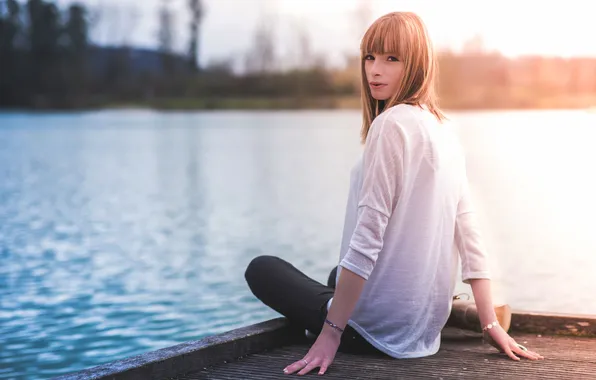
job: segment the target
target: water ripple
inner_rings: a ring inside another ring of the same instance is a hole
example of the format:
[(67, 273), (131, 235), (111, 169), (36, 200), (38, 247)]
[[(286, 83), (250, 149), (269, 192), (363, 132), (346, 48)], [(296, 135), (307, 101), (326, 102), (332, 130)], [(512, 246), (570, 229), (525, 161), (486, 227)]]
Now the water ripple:
[[(358, 114), (347, 112), (317, 113), (177, 114), (110, 112), (73, 115), (15, 115), (0, 121), (0, 348), (0, 378), (47, 378), (221, 332), (278, 316), (252, 297), (243, 279), (244, 268), (254, 256), (273, 253), (288, 260), (322, 283), (337, 260), (349, 171), (361, 148), (358, 143)], [(491, 230), (502, 239), (488, 241), (495, 252), (503, 252), (502, 261), (507, 273), (519, 273), (522, 266), (525, 275), (501, 281), (515, 307), (556, 311), (593, 312), (590, 296), (596, 291), (589, 272), (594, 260), (584, 252), (594, 252), (595, 240), (587, 226), (568, 227), (548, 224), (551, 220), (577, 220), (574, 215), (535, 195), (548, 188), (553, 199), (566, 199), (563, 192), (554, 194), (551, 182), (532, 194), (533, 204), (521, 192), (509, 193), (503, 178), (518, 177), (522, 182), (531, 169), (519, 170), (525, 164), (539, 172), (540, 158), (549, 157), (546, 143), (535, 159), (518, 155), (511, 164), (485, 156), (495, 145), (523, 151), (523, 140), (538, 146), (532, 125), (540, 126), (541, 139), (555, 138), (561, 145), (561, 134), (547, 127), (549, 120), (563, 120), (567, 129), (573, 116), (569, 114), (528, 114), (536, 123), (516, 122), (521, 116), (461, 116), (464, 125), (476, 125), (479, 120), (497, 120), (498, 127), (481, 130), (466, 126), (473, 162), (485, 165), (471, 168), (472, 177), (491, 186), (482, 193), (491, 209)], [(587, 183), (573, 197), (583, 200), (581, 212), (594, 215), (594, 184)], [(520, 237), (523, 224), (565, 240), (566, 260), (561, 264), (562, 244), (551, 239), (544, 243), (532, 230)], [(580, 183), (584, 169), (565, 170), (548, 160), (546, 174), (553, 167), (571, 183)], [(572, 158), (586, 165), (596, 159), (591, 148), (573, 151)], [(498, 202), (505, 198), (515, 204), (520, 223), (511, 229), (512, 216)], [(589, 120), (577, 120), (574, 135), (586, 135)], [(499, 134), (506, 126), (515, 126), (515, 140)], [(493, 145), (482, 145), (475, 133), (490, 134)], [(543, 268), (534, 272), (536, 259), (529, 251), (539, 252)], [(549, 298), (540, 296), (550, 284), (568, 284), (548, 289)], [(523, 202), (534, 206), (523, 217)], [(595, 139), (587, 138), (573, 144), (587, 144)], [(513, 291), (522, 286), (528, 290), (523, 294)], [(530, 212), (543, 212), (542, 217), (534, 217)]]

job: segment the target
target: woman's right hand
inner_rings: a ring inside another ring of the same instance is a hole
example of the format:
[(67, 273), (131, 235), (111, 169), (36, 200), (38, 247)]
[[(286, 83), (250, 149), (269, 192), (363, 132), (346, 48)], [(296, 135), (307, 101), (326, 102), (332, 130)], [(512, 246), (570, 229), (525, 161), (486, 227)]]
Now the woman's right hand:
[(544, 359), (544, 357), (535, 352), (529, 350), (525, 347), (517, 343), (500, 325), (497, 325), (492, 328), (484, 332), (485, 338), (492, 346), (505, 353), (513, 360), (520, 361), (520, 356), (532, 360), (537, 360)]

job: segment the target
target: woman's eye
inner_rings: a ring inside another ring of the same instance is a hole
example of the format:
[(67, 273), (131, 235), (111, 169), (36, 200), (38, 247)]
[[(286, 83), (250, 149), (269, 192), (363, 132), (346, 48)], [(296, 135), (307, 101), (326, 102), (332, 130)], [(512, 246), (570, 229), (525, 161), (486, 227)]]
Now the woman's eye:
[(399, 59), (393, 56), (389, 56), (388, 59), (390, 61), (396, 62), (400, 60)]
[(369, 54), (370, 55), (366, 55), (364, 59), (367, 60), (374, 60), (374, 57), (373, 56)]

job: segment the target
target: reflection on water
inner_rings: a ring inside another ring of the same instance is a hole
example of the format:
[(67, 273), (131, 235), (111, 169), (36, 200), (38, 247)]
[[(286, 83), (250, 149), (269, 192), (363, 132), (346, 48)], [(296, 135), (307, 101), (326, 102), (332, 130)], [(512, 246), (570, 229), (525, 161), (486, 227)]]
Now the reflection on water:
[(596, 266), (596, 235), (592, 230), (596, 213), (596, 182), (593, 166), (596, 161), (596, 115), (585, 112), (545, 111), (537, 112), (485, 113), (480, 120), (475, 114), (462, 115), (457, 119), (462, 125), (461, 136), (468, 152), (468, 165), (475, 196), (483, 218), (483, 232), (489, 244), (497, 276), (500, 295), (515, 308), (528, 310), (596, 314), (596, 303), (593, 299), (596, 287), (592, 271)]
[[(245, 325), (276, 316), (253, 299), (244, 283), (243, 271), (250, 259), (261, 254), (280, 255), (322, 282), (337, 259), (350, 168), (358, 155), (358, 112), (246, 113), (159, 113), (140, 111), (123, 111), (60, 115), (0, 115), (0, 353), (0, 378), (46, 378)], [(595, 267), (596, 235), (587, 230), (596, 211), (596, 184), (589, 166), (595, 161), (596, 115), (578, 112), (456, 113), (462, 139), (468, 152), (469, 172), (485, 235), (494, 263), (498, 297), (519, 309), (596, 314), (596, 304), (589, 298), (596, 290), (589, 268)], [(463, 284), (457, 290), (470, 291)]]

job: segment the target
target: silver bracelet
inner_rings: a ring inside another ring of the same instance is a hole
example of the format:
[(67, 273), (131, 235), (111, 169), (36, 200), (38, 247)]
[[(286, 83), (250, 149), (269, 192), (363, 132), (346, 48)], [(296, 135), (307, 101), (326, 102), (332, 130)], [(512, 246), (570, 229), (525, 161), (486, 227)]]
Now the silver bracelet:
[(490, 323), (482, 328), (482, 331), (485, 332), (493, 328), (499, 324), (498, 320), (494, 321), (495, 322)]
[(327, 319), (325, 319), (325, 323), (332, 327), (332, 328), (337, 330), (338, 331), (342, 333), (344, 332), (344, 329), (341, 328), (337, 325), (333, 323)]

